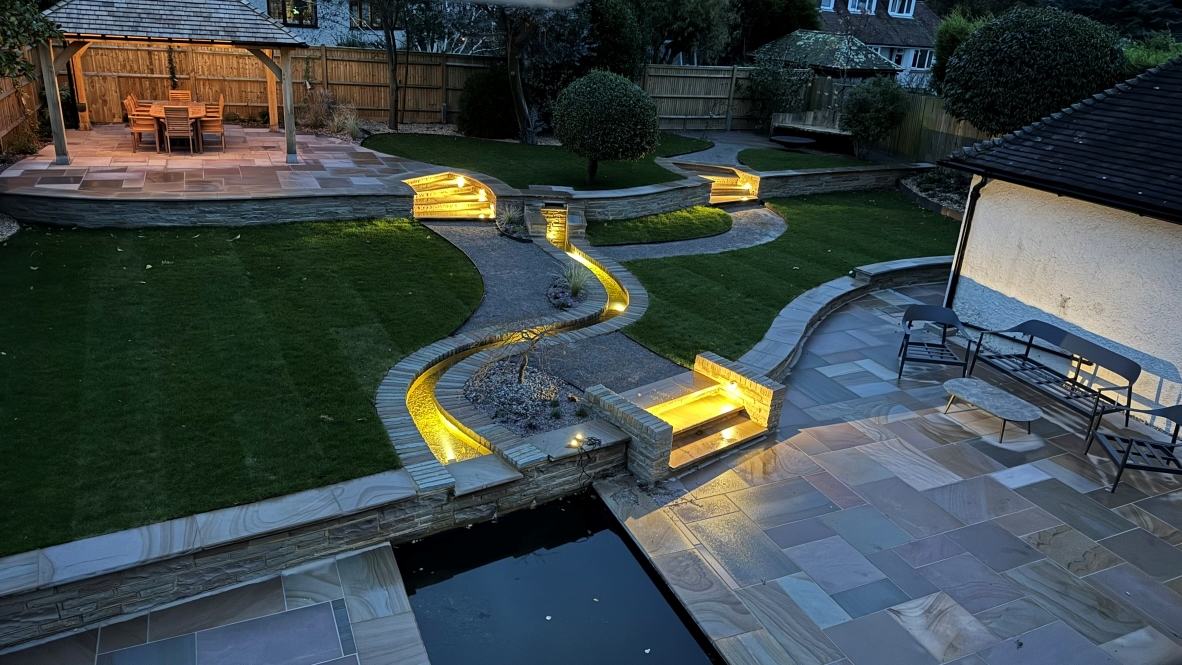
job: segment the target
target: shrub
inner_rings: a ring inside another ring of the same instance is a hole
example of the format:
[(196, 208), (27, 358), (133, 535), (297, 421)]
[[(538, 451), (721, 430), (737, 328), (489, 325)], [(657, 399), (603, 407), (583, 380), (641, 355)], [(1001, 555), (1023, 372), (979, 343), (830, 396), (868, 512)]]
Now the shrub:
[(553, 118), (555, 134), (567, 150), (588, 160), (588, 182), (593, 184), (599, 161), (638, 161), (655, 149), (660, 138), (659, 123), (655, 104), (643, 90), (624, 77), (605, 71), (594, 71), (574, 82), (559, 94), (554, 107)]
[(1017, 9), (985, 24), (960, 45), (949, 60), (942, 87), (946, 110), (988, 133), (999, 134), (1020, 128), (1110, 86), (1124, 74), (1124, 58), (1117, 32), (1090, 19), (1053, 9)]
[(328, 125), (332, 117), (333, 111), (333, 99), (331, 93), (322, 87), (314, 87), (305, 94), (305, 105), (302, 122), (307, 126), (313, 129), (319, 129)]
[(781, 54), (770, 48), (757, 55), (747, 83), (747, 96), (752, 100), (752, 113), (763, 123), (767, 123), (773, 113), (787, 113), (802, 110), (804, 106), (805, 96), (814, 75), (807, 65), (786, 63)]
[(468, 136), (493, 139), (516, 138), (519, 131), (512, 102), (509, 77), (507, 71), (501, 67), (472, 73), (466, 81), (459, 100), (459, 116), (457, 120), (457, 126), (462, 133)]
[(581, 264), (572, 260), (563, 269), (559, 276), (567, 283), (569, 290), (571, 296), (577, 299), (581, 297), (583, 293), (587, 283), (593, 276), (592, 272)]
[(337, 106), (333, 111), (329, 126), (330, 131), (337, 133), (344, 133), (355, 139), (360, 137), (362, 133), (361, 125), (361, 121), (357, 113), (355, 105), (351, 103), (346, 103)]
[(1161, 31), (1152, 34), (1146, 39), (1128, 44), (1125, 48), (1124, 53), (1126, 61), (1126, 74), (1131, 77), (1135, 76), (1152, 67), (1182, 55), (1182, 44), (1175, 40), (1169, 31)]
[(971, 19), (958, 8), (941, 21), (937, 29), (934, 45), (934, 61), (931, 71), (930, 86), (935, 93), (940, 94), (949, 60), (960, 45), (989, 20), (989, 16)]
[(884, 137), (901, 122), (906, 112), (906, 102), (902, 88), (893, 78), (873, 77), (863, 81), (848, 91), (843, 101), (839, 118), (839, 124), (842, 129), (850, 132), (856, 155), (861, 159), (866, 158), (872, 143)]

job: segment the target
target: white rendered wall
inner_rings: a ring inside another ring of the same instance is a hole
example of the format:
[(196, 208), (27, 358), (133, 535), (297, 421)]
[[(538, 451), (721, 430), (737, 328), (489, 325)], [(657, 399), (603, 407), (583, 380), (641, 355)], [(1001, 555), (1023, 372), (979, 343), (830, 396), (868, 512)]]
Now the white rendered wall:
[(1135, 390), (1141, 407), (1176, 405), (1182, 398), (1182, 226), (1000, 181), (992, 181), (983, 188), (972, 221), (954, 307), (965, 322), (990, 329), (1007, 328), (1030, 318), (1053, 323), (1135, 360), (1144, 370)]

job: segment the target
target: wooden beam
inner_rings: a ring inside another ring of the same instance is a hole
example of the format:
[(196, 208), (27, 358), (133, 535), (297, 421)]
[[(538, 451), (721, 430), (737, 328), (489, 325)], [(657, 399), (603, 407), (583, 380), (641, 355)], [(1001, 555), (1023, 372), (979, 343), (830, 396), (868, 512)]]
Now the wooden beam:
[(291, 164), (299, 164), (296, 149), (296, 134), (294, 104), (294, 95), (292, 79), (292, 48), (280, 48), (282, 68), (281, 75), (283, 94), (284, 124), (284, 130), (286, 141), (286, 163)]
[(55, 153), (55, 165), (68, 165), (70, 161), (66, 140), (63, 114), (60, 101), (60, 96), (53, 56), (52, 47), (48, 42), (37, 47), (51, 128)]
[(82, 56), (82, 49), (74, 54), (71, 60), (75, 90), (75, 98), (77, 107), (79, 123), (79, 130), (84, 131), (88, 131), (92, 130), (87, 103), (87, 93), (83, 69), (81, 60)]
[[(282, 79), (283, 77), (280, 67), (262, 49), (256, 48), (245, 49), (262, 62), (277, 78)], [(290, 49), (281, 49), (281, 53), (288, 51)]]
[(81, 54), (91, 43), (87, 41), (77, 41), (67, 44), (57, 55), (53, 61), (54, 72), (60, 71), (76, 54)]
[[(277, 79), (275, 75), (270, 68), (265, 67), (265, 81), (267, 96), (269, 132), (274, 133), (279, 133), (278, 95), (276, 88)], [(267, 52), (268, 57), (273, 56), (273, 51), (269, 50)]]

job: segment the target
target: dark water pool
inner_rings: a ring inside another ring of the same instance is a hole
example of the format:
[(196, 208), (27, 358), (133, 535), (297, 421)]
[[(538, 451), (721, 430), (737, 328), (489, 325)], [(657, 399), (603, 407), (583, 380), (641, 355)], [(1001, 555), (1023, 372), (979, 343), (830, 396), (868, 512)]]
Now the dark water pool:
[(396, 547), (395, 552), (432, 665), (570, 665), (587, 664), (704, 665), (723, 662), (633, 546), (613, 516), (593, 492), (505, 516), (496, 523), (485, 523)]

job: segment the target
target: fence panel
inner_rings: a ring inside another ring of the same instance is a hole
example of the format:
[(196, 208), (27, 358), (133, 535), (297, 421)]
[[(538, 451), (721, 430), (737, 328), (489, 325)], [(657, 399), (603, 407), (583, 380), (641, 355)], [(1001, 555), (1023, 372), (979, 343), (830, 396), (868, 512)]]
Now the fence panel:
[(645, 71), (643, 87), (656, 103), (662, 129), (752, 129), (760, 124), (752, 115), (751, 101), (745, 93), (752, 67), (725, 67), (648, 65)]
[[(142, 99), (165, 99), (173, 81), (169, 68), (169, 49), (165, 46), (96, 43), (82, 57), (92, 122), (105, 123), (122, 122), (121, 100), (130, 93)], [(302, 104), (309, 89), (325, 85), (338, 103), (353, 103), (363, 117), (384, 121), (389, 115), (389, 75), (385, 52), (379, 49), (335, 48), (320, 47), (293, 51), (293, 79), (294, 103)], [(224, 94), (228, 111), (249, 118), (268, 108), (264, 65), (246, 51), (229, 47), (205, 46), (173, 47), (172, 60), (178, 87), (192, 89), (199, 101), (215, 101)], [(492, 66), (499, 58), (432, 53), (400, 52), (398, 65), (400, 122), (442, 122), (444, 102), (453, 115), (463, 86), (471, 72)]]

